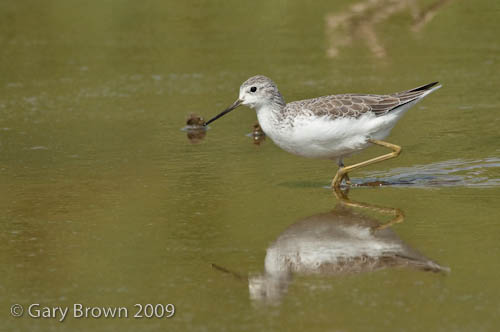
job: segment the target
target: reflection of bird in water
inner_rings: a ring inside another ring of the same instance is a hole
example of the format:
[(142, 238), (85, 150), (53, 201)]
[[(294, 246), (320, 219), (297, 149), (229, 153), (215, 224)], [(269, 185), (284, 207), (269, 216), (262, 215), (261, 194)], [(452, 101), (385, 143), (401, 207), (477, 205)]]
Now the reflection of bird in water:
[(339, 48), (345, 46), (350, 45), (358, 38), (364, 40), (373, 55), (381, 58), (386, 56), (386, 50), (379, 40), (376, 30), (376, 25), (386, 20), (393, 15), (406, 9), (410, 10), (413, 19), (412, 26), (412, 30), (416, 32), (423, 28), (436, 14), (441, 8), (453, 0), (438, 0), (424, 10), (420, 9), (417, 0), (366, 0), (352, 5), (347, 9), (339, 13), (331, 13), (326, 16), (325, 32), (328, 39), (329, 47), (327, 50), (327, 56), (331, 57), (335, 57), (339, 55)]
[[(265, 272), (259, 275), (248, 277), (250, 297), (255, 300), (269, 301), (273, 302), (277, 301), (285, 294), (294, 275), (327, 275), (331, 276), (364, 273), (386, 268), (406, 267), (424, 271), (440, 272), (448, 270), (423, 255), (403, 242), (389, 226), (403, 220), (403, 213), (398, 209), (378, 207), (371, 205), (349, 201), (344, 195), (342, 203), (337, 205), (333, 211), (319, 214), (304, 218), (287, 228), (267, 249), (265, 260)], [(376, 220), (353, 210), (353, 206), (395, 216), (390, 222), (383, 224)], [(224, 272), (229, 272), (228, 270), (214, 265), (214, 267)], [(238, 274), (230, 273), (241, 278)]]
[(201, 142), (205, 138), (206, 134), (206, 127), (203, 125), (205, 121), (203, 117), (195, 113), (191, 113), (188, 117), (186, 121), (186, 126), (182, 129), (187, 132), (187, 137), (191, 143), (195, 144)]

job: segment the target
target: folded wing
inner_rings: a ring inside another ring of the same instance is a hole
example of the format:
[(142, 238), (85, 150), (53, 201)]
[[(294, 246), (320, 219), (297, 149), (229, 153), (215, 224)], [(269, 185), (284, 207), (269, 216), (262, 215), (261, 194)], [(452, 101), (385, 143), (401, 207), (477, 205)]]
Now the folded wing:
[(336, 118), (349, 117), (357, 118), (369, 112), (379, 116), (383, 115), (395, 110), (404, 105), (422, 98), (439, 87), (438, 81), (409, 90), (388, 95), (358, 94), (344, 94), (327, 96), (294, 102), (287, 104), (284, 111), (287, 113), (304, 113), (305, 110), (310, 114), (317, 116), (328, 116), (334, 119)]

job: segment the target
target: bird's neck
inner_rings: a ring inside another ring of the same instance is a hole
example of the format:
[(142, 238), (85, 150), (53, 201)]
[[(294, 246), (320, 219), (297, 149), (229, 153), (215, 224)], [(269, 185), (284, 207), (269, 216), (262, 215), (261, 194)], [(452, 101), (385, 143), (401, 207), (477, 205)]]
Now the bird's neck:
[(278, 91), (278, 93), (274, 95), (271, 99), (266, 100), (264, 103), (256, 104), (254, 107), (258, 115), (259, 114), (263, 114), (272, 115), (276, 117), (282, 114), (284, 109), (286, 105), (285, 101), (281, 94)]
[(283, 117), (286, 104), (285, 100), (279, 92), (276, 92), (271, 99), (266, 100), (266, 102), (256, 106), (255, 108), (260, 125), (266, 135), (273, 137), (276, 132), (280, 130), (280, 124)]
[(277, 91), (273, 96), (270, 103), (271, 103), (273, 109), (275, 109), (281, 111), (286, 105), (286, 103), (283, 97), (279, 91)]

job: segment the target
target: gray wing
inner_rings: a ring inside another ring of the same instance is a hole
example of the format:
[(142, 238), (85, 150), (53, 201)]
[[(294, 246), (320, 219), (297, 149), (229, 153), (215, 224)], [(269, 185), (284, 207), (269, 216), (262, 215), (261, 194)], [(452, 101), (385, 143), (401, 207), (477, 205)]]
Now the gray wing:
[(286, 105), (285, 112), (290, 113), (296, 113), (300, 111), (307, 110), (311, 113), (317, 116), (329, 116), (333, 118), (350, 117), (357, 118), (369, 112), (373, 113), (377, 116), (383, 115), (398, 108), (403, 105), (418, 99), (435, 86), (439, 82), (435, 82), (414, 89), (402, 92), (386, 95), (358, 94), (347, 94), (333, 95), (293, 102)]

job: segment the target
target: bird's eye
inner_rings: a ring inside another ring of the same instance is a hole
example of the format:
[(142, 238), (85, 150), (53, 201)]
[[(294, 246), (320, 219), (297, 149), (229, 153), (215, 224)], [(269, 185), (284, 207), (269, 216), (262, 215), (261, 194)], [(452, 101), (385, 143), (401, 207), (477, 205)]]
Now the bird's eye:
[(257, 87), (254, 86), (250, 88), (250, 91), (253, 92), (251, 93), (256, 92), (257, 88)]

